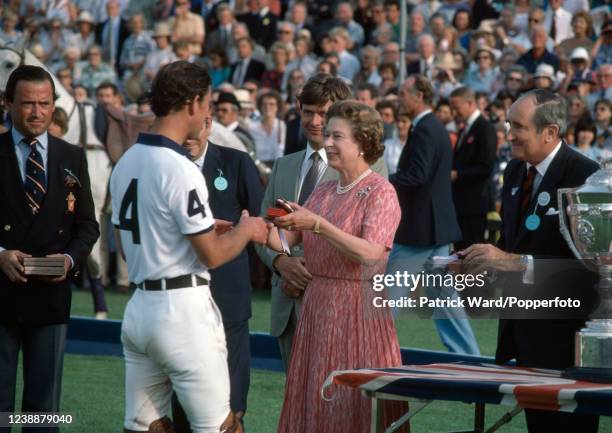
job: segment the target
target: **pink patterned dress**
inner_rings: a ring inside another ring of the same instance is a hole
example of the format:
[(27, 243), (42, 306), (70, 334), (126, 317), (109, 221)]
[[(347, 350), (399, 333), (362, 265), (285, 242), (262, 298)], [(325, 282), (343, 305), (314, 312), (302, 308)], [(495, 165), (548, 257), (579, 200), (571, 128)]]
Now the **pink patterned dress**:
[[(321, 397), (321, 388), (331, 371), (369, 367), (388, 367), (401, 365), (400, 350), (393, 321), (388, 310), (373, 308), (372, 299), (377, 294), (372, 289), (371, 278), (376, 273), (385, 273), (386, 258), (370, 265), (360, 265), (342, 254), (324, 238), (309, 231), (303, 231), (303, 238), (306, 266), (313, 277), (305, 291), (300, 317), (294, 338), (283, 407), (279, 423), (278, 433), (365, 433), (369, 431), (371, 408), (369, 398), (363, 397), (358, 390), (335, 386), (326, 392), (326, 398), (333, 397), (329, 402)], [(326, 182), (318, 186), (304, 205), (347, 233), (390, 248), (401, 216), (396, 193), (392, 185), (377, 173), (371, 173), (345, 194), (336, 193), (336, 181)], [(397, 405), (385, 413), (384, 418), (398, 419), (404, 412), (405, 406)]]

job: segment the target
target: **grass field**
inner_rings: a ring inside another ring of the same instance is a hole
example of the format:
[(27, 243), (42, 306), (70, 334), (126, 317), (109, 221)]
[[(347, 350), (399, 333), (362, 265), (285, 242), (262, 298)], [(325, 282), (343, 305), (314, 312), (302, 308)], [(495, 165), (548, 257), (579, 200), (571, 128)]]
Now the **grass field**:
[[(122, 358), (114, 357), (67, 355), (65, 359), (62, 399), (62, 412), (74, 415), (74, 424), (61, 429), (66, 432), (91, 433), (117, 433), (122, 431), (122, 421), (124, 405), (123, 385), (124, 371)], [(284, 375), (279, 373), (253, 370), (251, 374), (251, 386), (249, 396), (246, 429), (249, 433), (275, 433), (283, 398)], [(463, 403), (435, 402), (418, 415), (412, 423), (412, 432), (439, 432), (471, 428), (473, 407)], [(437, 350), (443, 349), (431, 320), (399, 320), (398, 333), (402, 347), (415, 347)], [(253, 317), (250, 330), (267, 332), (269, 321), (269, 293), (256, 292), (253, 298)], [(472, 324), (484, 355), (492, 355), (494, 351), (497, 325), (493, 320), (474, 320)], [(77, 291), (74, 295), (72, 312), (76, 315), (92, 316), (91, 297), (88, 292)], [(129, 296), (108, 292), (109, 318), (121, 319), (124, 306)], [(523, 416), (519, 415), (512, 423), (497, 430), (502, 433), (518, 433), (526, 431)], [(489, 425), (511, 408), (498, 406), (487, 406), (487, 424)], [(612, 432), (612, 422), (610, 418), (602, 418), (599, 432)], [(334, 433), (330, 432), (311, 432), (316, 433)]]

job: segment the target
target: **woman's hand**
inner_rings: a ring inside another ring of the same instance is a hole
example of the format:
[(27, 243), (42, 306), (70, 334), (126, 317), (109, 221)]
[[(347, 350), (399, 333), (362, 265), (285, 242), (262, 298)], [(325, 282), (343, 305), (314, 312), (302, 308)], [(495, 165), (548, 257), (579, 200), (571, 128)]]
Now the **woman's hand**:
[(275, 218), (274, 223), (277, 227), (286, 229), (290, 231), (294, 230), (298, 231), (305, 230), (313, 230), (317, 219), (317, 215), (305, 208), (293, 202), (289, 202), (290, 206), (295, 210), (291, 213), (282, 217)]

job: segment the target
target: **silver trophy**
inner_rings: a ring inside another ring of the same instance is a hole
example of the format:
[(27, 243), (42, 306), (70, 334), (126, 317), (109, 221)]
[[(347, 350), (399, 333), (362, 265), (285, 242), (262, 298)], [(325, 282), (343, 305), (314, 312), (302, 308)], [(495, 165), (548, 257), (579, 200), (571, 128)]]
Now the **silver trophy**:
[[(602, 164), (603, 168), (591, 175), (581, 187), (558, 189), (558, 199), (560, 226), (561, 232), (575, 256), (589, 268), (601, 276), (597, 288), (600, 301), (596, 310), (592, 312), (585, 328), (576, 333), (575, 356), (575, 367), (566, 370), (565, 376), (575, 379), (612, 383), (612, 158)], [(567, 203), (566, 209), (563, 203)]]

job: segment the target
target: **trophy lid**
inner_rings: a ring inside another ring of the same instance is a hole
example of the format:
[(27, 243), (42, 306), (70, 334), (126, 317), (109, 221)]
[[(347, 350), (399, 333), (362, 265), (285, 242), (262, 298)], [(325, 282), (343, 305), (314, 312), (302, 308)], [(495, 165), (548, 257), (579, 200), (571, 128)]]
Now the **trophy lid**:
[(612, 193), (612, 158), (604, 160), (601, 164), (602, 168), (588, 177), (584, 185), (576, 188), (575, 192), (580, 193)]

